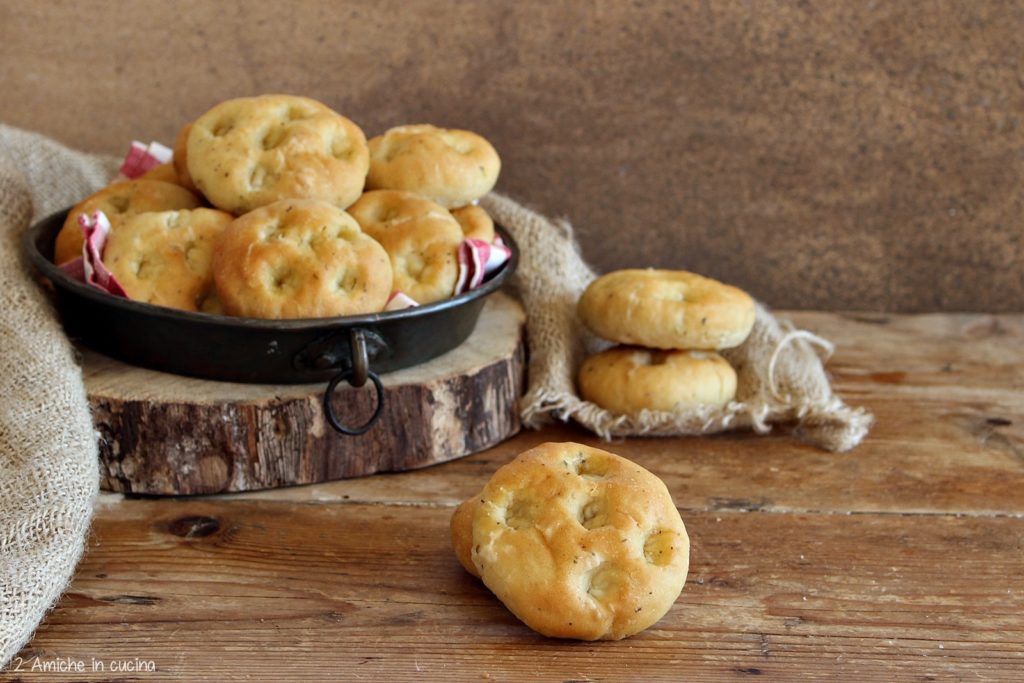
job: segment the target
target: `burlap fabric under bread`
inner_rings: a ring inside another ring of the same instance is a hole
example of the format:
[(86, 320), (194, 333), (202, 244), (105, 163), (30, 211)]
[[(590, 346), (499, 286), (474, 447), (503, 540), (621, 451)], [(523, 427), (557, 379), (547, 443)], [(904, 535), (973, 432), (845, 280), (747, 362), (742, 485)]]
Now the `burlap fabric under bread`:
[(72, 349), (43, 294), (30, 275), (21, 255), (19, 237), (32, 220), (69, 204), (106, 183), (113, 170), (109, 162), (73, 152), (41, 137), (0, 125), (0, 272), (2, 299), (0, 313), (0, 372), (4, 385), (0, 397), (0, 668), (26, 643), (45, 614), (65, 588), (82, 553), (98, 486), (97, 448), (82, 379)]
[(857, 445), (867, 433), (873, 418), (863, 410), (846, 406), (834, 393), (815, 347), (830, 353), (832, 344), (809, 332), (795, 329), (777, 320), (764, 306), (759, 305), (753, 330), (746, 343), (722, 353), (738, 371), (737, 398), (725, 407), (696, 409), (680, 413), (644, 412), (634, 417), (613, 414), (579, 397), (575, 388), (575, 375), (586, 354), (608, 346), (584, 331), (576, 315), (576, 302), (587, 285), (596, 277), (581, 257), (569, 222), (549, 219), (505, 197), (491, 193), (480, 204), (515, 237), (521, 251), (521, 261), (514, 283), (527, 311), (530, 358), (527, 393), (522, 403), (523, 423), (534, 428), (553, 418), (574, 420), (603, 437), (645, 435), (683, 435), (715, 433), (729, 429), (750, 428), (764, 433), (772, 423), (795, 422), (798, 434), (808, 442), (832, 451), (846, 451)]
[[(65, 588), (83, 551), (98, 481), (97, 451), (81, 374), (53, 312), (20, 254), (19, 235), (35, 220), (72, 203), (106, 184), (116, 171), (116, 159), (77, 153), (45, 138), (0, 124), (0, 276), (3, 280), (0, 370), (5, 382), (0, 415), (0, 667), (25, 644), (44, 615)], [(677, 415), (647, 414), (635, 419), (612, 415), (576, 396), (574, 374), (586, 351), (601, 345), (582, 331), (575, 315), (576, 299), (594, 275), (581, 258), (569, 223), (551, 220), (495, 193), (481, 201), (485, 208), (513, 234), (522, 251), (515, 284), (527, 310), (530, 353), (529, 390), (523, 402), (524, 423), (535, 428), (554, 417), (575, 420), (600, 435), (695, 434), (749, 426), (764, 432), (772, 422), (797, 420), (805, 439), (830, 450), (848, 450), (863, 438), (872, 419), (864, 411), (848, 408), (833, 394), (819, 358), (805, 338), (828, 344), (808, 333), (784, 328), (762, 307), (752, 335), (744, 345), (725, 354), (740, 372), (737, 401), (725, 408)]]

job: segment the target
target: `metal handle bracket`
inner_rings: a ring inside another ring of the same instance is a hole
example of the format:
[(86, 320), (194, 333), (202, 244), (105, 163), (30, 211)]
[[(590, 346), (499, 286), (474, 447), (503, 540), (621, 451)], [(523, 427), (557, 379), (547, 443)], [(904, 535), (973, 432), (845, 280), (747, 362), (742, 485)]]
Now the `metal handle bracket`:
[[(365, 333), (362, 329), (354, 328), (350, 334), (351, 364), (330, 380), (323, 397), (323, 410), (329, 424), (340, 433), (352, 436), (360, 435), (368, 431), (381, 415), (384, 404), (384, 391), (382, 383), (378, 375), (369, 369), (368, 353)], [(364, 425), (357, 427), (348, 427), (339, 421), (333, 410), (332, 398), (338, 384), (346, 380), (351, 387), (358, 388), (364, 386), (369, 378), (376, 390), (376, 406), (373, 414)]]

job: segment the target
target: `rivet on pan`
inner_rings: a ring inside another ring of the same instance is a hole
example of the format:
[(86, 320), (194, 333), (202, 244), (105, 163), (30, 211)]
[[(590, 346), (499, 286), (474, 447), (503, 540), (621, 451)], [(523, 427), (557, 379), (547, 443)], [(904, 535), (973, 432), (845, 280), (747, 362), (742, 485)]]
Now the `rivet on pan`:
[(319, 370), (325, 370), (334, 367), (336, 360), (333, 354), (326, 353), (316, 357), (313, 363), (314, 367)]

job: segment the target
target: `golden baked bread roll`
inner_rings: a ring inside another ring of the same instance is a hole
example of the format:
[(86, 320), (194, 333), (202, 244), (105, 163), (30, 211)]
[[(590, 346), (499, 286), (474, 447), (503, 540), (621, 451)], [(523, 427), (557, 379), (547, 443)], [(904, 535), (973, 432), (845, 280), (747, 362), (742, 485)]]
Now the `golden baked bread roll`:
[(379, 243), (363, 232), (349, 214), (327, 202), (305, 199), (288, 199), (276, 202), (239, 217), (221, 234), (216, 246), (213, 267), (217, 296), (225, 312), (237, 316), (273, 319), (315, 318), (381, 312), (393, 288), (389, 257)]
[(493, 244), (495, 237), (494, 221), (483, 208), (475, 205), (468, 205), (451, 210), (451, 214), (455, 217), (462, 229), (465, 238), (479, 240)]
[(234, 218), (229, 214), (215, 209), (197, 208), (173, 211), (141, 213), (127, 218), (108, 238), (103, 257), (104, 263), (131, 299), (189, 311), (198, 311), (212, 289), (211, 261), (214, 244), (218, 236)]
[(447, 208), (466, 205), (488, 193), (496, 183), (500, 170), (500, 160), (493, 146), (484, 138), (470, 131), (440, 128), (426, 124), (397, 126), (369, 140), (371, 162), (366, 189), (394, 189), (416, 193)]
[(412, 193), (390, 190), (368, 191), (348, 210), (366, 233), (378, 241), (387, 252), (391, 260), (394, 279), (394, 287), (420, 304), (427, 304), (452, 297), (458, 276), (458, 248), (463, 238), (459, 224), (444, 207)]
[(199, 191), (193, 182), (189, 173), (187, 161), (187, 153), (188, 137), (192, 127), (192, 123), (190, 122), (181, 127), (176, 137), (173, 149), (172, 163), (177, 176), (177, 182), (190, 191), (198, 193)]
[(125, 218), (147, 212), (198, 208), (202, 200), (178, 184), (154, 180), (136, 179), (112, 184), (82, 200), (71, 209), (55, 243), (54, 261), (59, 265), (81, 256), (84, 239), (78, 221), (78, 215), (102, 211), (110, 222), (113, 233)]
[(154, 180), (176, 184), (180, 184), (177, 174), (172, 163), (168, 162), (154, 166), (139, 177), (139, 179), (146, 180)]
[(577, 311), (582, 322), (596, 335), (613, 342), (662, 349), (718, 350), (738, 346), (746, 339), (754, 323), (755, 307), (753, 299), (740, 289), (696, 274), (683, 271), (627, 269), (612, 272), (598, 278), (588, 286), (578, 302)]
[(456, 509), (450, 521), (450, 526), (453, 548), (457, 558), (465, 570), (472, 575), (479, 578), (479, 572), (473, 563), (472, 557), (473, 537), (473, 520), (480, 501), (477, 495), (461, 503)]
[(546, 443), (523, 453), (495, 473), (479, 495), (461, 504), (452, 520), (453, 542), (464, 565), (467, 519), (472, 518), (471, 564), (488, 588), (523, 622), (545, 636), (588, 640), (625, 638), (652, 625), (670, 609), (685, 584), (689, 560), (689, 543), (685, 527), (663, 482), (644, 468), (609, 452), (575, 443)]
[(368, 149), (364, 134), (356, 124), (323, 104), (309, 98), (287, 95), (265, 95), (222, 102), (195, 120), (188, 133), (186, 160), (191, 181), (213, 205), (231, 213), (241, 214), (282, 199), (303, 198), (320, 200), (344, 209), (353, 203), (362, 193), (369, 165)]
[(578, 384), (581, 397), (615, 413), (626, 415), (634, 415), (644, 410), (673, 412), (699, 406), (723, 406), (735, 397), (738, 376), (729, 363), (717, 353), (709, 351), (655, 350), (639, 347), (617, 347), (588, 357), (583, 363), (578, 374)]

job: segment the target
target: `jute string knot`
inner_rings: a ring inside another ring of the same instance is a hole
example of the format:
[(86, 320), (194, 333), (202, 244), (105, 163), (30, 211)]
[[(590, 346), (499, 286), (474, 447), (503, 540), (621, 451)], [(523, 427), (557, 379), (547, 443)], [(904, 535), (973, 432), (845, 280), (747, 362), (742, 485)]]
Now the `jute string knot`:
[(772, 397), (780, 401), (792, 401), (791, 395), (784, 397), (779, 393), (775, 374), (777, 361), (783, 351), (792, 343), (798, 340), (804, 340), (823, 350), (822, 360), (826, 361), (833, 355), (835, 348), (832, 342), (806, 330), (797, 329), (787, 322), (782, 325), (788, 330), (772, 351), (768, 366), (768, 382)]

